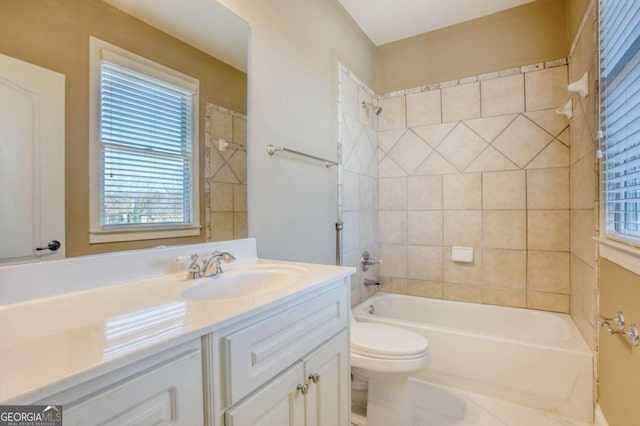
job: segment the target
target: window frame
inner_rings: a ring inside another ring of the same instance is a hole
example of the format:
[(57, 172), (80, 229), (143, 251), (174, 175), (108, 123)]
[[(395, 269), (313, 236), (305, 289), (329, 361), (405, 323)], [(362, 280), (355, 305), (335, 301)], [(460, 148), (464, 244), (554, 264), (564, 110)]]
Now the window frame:
[[(199, 236), (201, 232), (200, 218), (199, 163), (199, 80), (94, 37), (90, 35), (89, 60), (89, 79), (90, 88), (89, 92), (90, 170), (89, 188), (90, 192), (90, 219), (89, 240), (90, 244), (194, 236)], [(100, 132), (101, 128), (100, 115), (100, 95), (101, 89), (100, 66), (103, 59), (140, 73), (192, 91), (192, 117), (191, 196), (191, 223), (184, 225), (169, 224), (129, 225), (115, 225), (103, 226), (101, 215), (101, 147)]]

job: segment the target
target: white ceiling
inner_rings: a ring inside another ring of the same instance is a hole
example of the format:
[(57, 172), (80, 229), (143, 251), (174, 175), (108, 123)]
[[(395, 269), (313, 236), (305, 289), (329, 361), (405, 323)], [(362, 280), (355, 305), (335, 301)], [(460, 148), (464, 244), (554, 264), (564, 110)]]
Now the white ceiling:
[(484, 16), (534, 1), (535, 0), (338, 0), (367, 35), (374, 44), (378, 46)]
[(247, 23), (215, 0), (105, 0), (105, 1), (148, 24), (155, 27), (192, 46), (246, 73), (247, 69), (249, 28)]

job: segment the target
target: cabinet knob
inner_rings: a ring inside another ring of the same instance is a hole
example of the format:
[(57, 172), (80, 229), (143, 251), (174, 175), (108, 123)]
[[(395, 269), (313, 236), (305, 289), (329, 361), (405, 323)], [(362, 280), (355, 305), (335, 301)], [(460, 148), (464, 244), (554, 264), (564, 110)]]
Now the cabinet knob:
[(318, 373), (314, 373), (314, 374), (309, 375), (309, 380), (310, 380), (315, 384), (319, 383), (320, 377)]
[(305, 395), (308, 393), (309, 388), (310, 387), (306, 384), (302, 385), (298, 385), (297, 387), (297, 390), (301, 392), (304, 396)]

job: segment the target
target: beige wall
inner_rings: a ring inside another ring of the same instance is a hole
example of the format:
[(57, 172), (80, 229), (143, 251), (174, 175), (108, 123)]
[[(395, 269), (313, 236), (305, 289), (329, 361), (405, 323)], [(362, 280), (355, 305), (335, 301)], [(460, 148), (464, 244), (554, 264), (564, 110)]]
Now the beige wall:
[(567, 21), (568, 39), (569, 43), (572, 43), (578, 31), (586, 11), (588, 7), (592, 0), (567, 0)]
[(567, 32), (567, 5), (565, 0), (538, 0), (532, 3), (474, 20), (378, 47), (377, 51), (375, 88), (378, 94), (504, 69), (567, 57), (570, 41)]
[[(138, 242), (90, 245), (88, 236), (89, 224), (89, 120), (89, 36), (91, 35), (192, 76), (200, 79), (200, 141), (204, 140), (205, 104), (211, 102), (246, 114), (246, 74), (239, 71), (141, 22), (98, 0), (4, 0), (0, 8), (0, 53), (8, 55), (61, 73), (66, 76), (66, 204), (66, 224), (67, 256), (75, 256), (110, 251), (151, 247), (163, 244), (180, 244), (204, 241), (204, 230), (200, 237), (142, 241)], [(204, 217), (204, 202), (201, 202), (201, 217)], [(201, 155), (201, 170), (205, 155)]]
[[(640, 347), (631, 347), (627, 339), (621, 336), (607, 336), (601, 328), (599, 342), (599, 402), (610, 426), (636, 426), (640, 417), (640, 405), (637, 400), (640, 392)], [(634, 323), (640, 325), (640, 276), (633, 273), (601, 257), (599, 261), (600, 271), (600, 310), (603, 315), (612, 316), (621, 309), (624, 313), (627, 326)]]
[[(408, 90), (401, 96), (386, 97), (378, 101), (383, 110), (378, 120), (379, 174), (379, 210), (380, 272), (384, 290), (414, 295), (563, 312), (569, 312), (569, 140), (567, 120), (554, 112), (564, 99), (567, 81), (567, 67), (560, 61), (557, 66), (523, 72), (518, 67), (507, 76), (477, 79), (454, 85), (448, 82), (430, 90)], [(465, 246), (474, 248), (473, 263), (458, 263), (451, 260), (451, 246)]]
[(249, 75), (249, 134), (248, 173), (249, 233), (257, 238), (259, 255), (265, 257), (328, 263), (335, 262), (335, 223), (337, 219), (337, 168), (324, 168), (322, 163), (312, 162), (284, 153), (269, 157), (265, 151), (268, 144), (279, 145), (335, 160), (337, 156), (338, 110), (337, 95), (338, 63), (342, 63), (370, 85), (373, 79), (374, 47), (335, 0), (223, 0), (222, 2), (248, 21), (251, 25)]

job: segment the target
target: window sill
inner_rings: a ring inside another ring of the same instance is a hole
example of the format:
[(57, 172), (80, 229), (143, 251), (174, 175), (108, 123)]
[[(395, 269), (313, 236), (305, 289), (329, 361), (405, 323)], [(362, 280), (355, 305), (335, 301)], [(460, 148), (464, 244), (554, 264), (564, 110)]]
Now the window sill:
[(604, 258), (613, 262), (628, 270), (640, 275), (640, 248), (635, 246), (630, 245), (605, 237), (594, 237), (594, 239), (599, 245), (599, 255)]
[(116, 230), (94, 230), (90, 231), (90, 244), (94, 244), (118, 242), (145, 240), (194, 236), (200, 235), (201, 230), (201, 226), (185, 226), (187, 227), (139, 229), (124, 230), (120, 229)]

